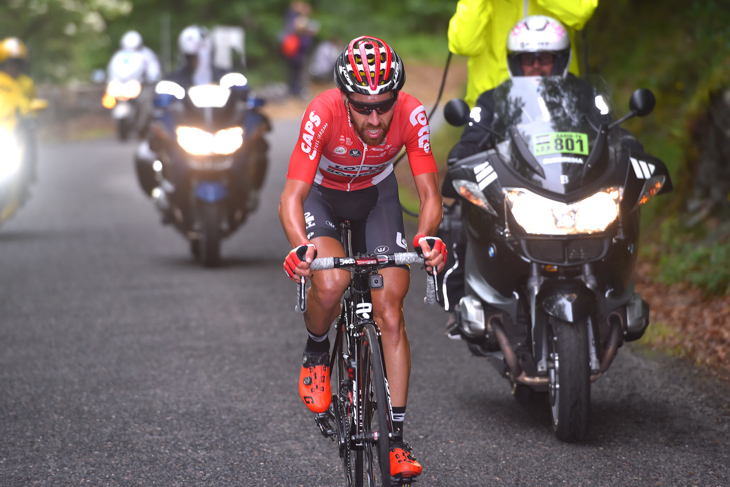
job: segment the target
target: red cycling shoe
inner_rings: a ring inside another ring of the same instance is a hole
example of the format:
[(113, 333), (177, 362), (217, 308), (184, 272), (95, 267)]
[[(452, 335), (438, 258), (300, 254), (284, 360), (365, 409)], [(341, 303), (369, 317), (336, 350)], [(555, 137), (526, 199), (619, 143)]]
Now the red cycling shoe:
[(302, 367), (300, 372), (299, 387), (300, 396), (309, 409), (313, 412), (318, 413), (323, 413), (328, 409), (331, 402), (331, 390), (329, 376), (329, 353), (317, 354), (313, 354), (305, 352), (303, 356)]
[(390, 468), (392, 477), (401, 478), (407, 477), (414, 478), (422, 473), (422, 466), (417, 461), (415, 457), (411, 452), (411, 447), (408, 443), (402, 442), (396, 442), (391, 444), (390, 449)]

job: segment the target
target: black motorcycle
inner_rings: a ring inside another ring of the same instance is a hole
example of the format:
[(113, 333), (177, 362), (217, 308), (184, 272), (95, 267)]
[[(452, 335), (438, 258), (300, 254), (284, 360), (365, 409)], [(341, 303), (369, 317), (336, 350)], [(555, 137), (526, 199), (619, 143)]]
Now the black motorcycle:
[[(511, 79), (493, 90), (494, 108), (491, 127), (483, 134), (486, 150), (450, 164), (442, 191), (445, 196), (455, 198), (460, 208), (458, 220), (467, 250), (458, 265), (464, 272), (463, 296), (456, 305), (449, 336), (465, 340), (474, 355), (486, 357), (511, 384), (513, 393), (519, 400), (548, 392), (555, 436), (566, 442), (584, 439), (589, 421), (591, 384), (606, 372), (623, 343), (641, 338), (649, 323), (649, 306), (634, 289), (633, 276), (638, 252), (640, 207), (653, 196), (671, 191), (672, 185), (665, 163), (643, 152), (642, 146), (618, 125), (633, 116), (646, 116), (654, 109), (655, 99), (650, 90), (638, 89), (630, 99), (630, 113), (618, 121), (613, 118), (610, 97), (603, 83), (592, 83), (573, 77), (525, 77)], [(469, 109), (462, 100), (450, 100), (443, 113), (451, 125), (463, 125), (470, 119)]]
[(147, 152), (139, 150), (135, 159), (139, 181), (145, 193), (152, 197), (163, 216), (163, 223), (171, 224), (189, 241), (192, 254), (207, 267), (219, 264), (221, 243), (245, 222), (248, 216), (258, 206), (258, 190), (261, 186), (266, 173), (268, 145), (263, 135), (270, 130), (270, 124), (266, 116), (259, 110), (264, 101), (251, 95), (247, 89), (245, 77), (237, 72), (223, 77), (219, 84), (194, 86), (186, 89), (171, 81), (162, 81), (156, 86), (155, 109), (163, 114), (151, 128), (152, 134)]

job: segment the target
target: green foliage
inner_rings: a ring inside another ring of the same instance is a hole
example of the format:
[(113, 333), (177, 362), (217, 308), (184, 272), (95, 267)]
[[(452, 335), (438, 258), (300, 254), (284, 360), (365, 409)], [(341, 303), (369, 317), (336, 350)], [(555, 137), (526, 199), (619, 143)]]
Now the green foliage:
[(4, 37), (17, 36), (27, 45), (31, 60), (31, 74), (38, 80), (65, 81), (86, 70), (86, 64), (93, 49), (104, 49), (108, 44), (108, 39), (105, 35), (106, 21), (127, 14), (131, 11), (131, 2), (124, 0), (77, 0), (73, 1), (55, 0), (5, 0), (0, 8), (0, 35)]
[[(4, 0), (4, 5), (0, 6), (0, 36), (18, 36), (28, 45), (32, 54), (32, 75), (40, 82), (67, 82), (73, 80), (88, 80), (92, 69), (104, 68), (118, 46), (119, 40), (126, 31), (135, 30), (141, 33), (147, 45), (157, 52), (166, 71), (177, 65), (176, 39), (179, 32), (188, 25), (196, 24), (210, 27), (220, 25), (244, 27), (246, 35), (246, 60), (248, 70), (281, 80), (285, 77), (279, 42), (290, 0), (247, 0), (243, 3), (218, 0)], [(407, 0), (398, 2), (379, 0), (365, 3), (336, 0), (312, 0), (312, 19), (321, 24), (318, 39), (335, 38), (344, 43), (359, 35), (379, 36), (395, 44), (397, 50), (405, 57), (415, 57), (426, 61), (446, 59), (446, 31), (448, 20), (455, 10), (455, 3), (438, 0)]]
[(666, 284), (684, 282), (702, 290), (707, 297), (727, 295), (730, 291), (730, 225), (719, 225), (713, 229), (704, 226), (688, 229), (679, 217), (674, 216), (664, 220), (655, 235), (655, 240), (645, 243), (641, 250), (641, 257), (655, 264), (655, 279)]

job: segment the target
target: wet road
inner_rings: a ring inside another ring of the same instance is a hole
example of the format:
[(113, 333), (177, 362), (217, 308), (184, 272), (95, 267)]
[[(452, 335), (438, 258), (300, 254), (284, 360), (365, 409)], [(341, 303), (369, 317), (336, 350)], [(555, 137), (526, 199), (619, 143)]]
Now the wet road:
[[(294, 312), (294, 289), (280, 266), (288, 247), (275, 214), (297, 121), (280, 121), (272, 135), (272, 161), (261, 206), (238, 233), (223, 243), (223, 266), (207, 270), (192, 262), (186, 242), (172, 228), (160, 226), (158, 214), (137, 186), (132, 163), (133, 143), (122, 144), (110, 139), (43, 146), (40, 151), (40, 180), (28, 205), (0, 230), (0, 476), (1, 486), (195, 486), (326, 486), (343, 485), (335, 444), (322, 438), (297, 393), (298, 368), (305, 336), (300, 316)], [(672, 361), (644, 356), (631, 347), (623, 347), (609, 372), (592, 387), (592, 423), (585, 443), (564, 445), (553, 437), (546, 404), (521, 405), (510, 396), (509, 386), (484, 360), (470, 356), (464, 344), (447, 340), (443, 334), (444, 312), (422, 305), (424, 278), (415, 270), (406, 310), (413, 357), (410, 398), (405, 433), (424, 469), (419, 486), (556, 485), (583, 486), (730, 486), (730, 389)]]

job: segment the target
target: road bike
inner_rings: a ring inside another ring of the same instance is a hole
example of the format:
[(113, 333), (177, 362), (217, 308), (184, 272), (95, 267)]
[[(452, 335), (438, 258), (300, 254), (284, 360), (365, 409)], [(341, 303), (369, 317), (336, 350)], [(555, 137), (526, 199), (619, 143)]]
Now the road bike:
[[(414, 479), (390, 478), (390, 441), (401, 441), (400, 432), (393, 429), (393, 415), (379, 329), (373, 318), (370, 290), (384, 287), (383, 277), (377, 270), (388, 265), (423, 264), (425, 258), (414, 252), (405, 252), (386, 255), (352, 255), (350, 221), (344, 221), (342, 225), (342, 241), (347, 257), (316, 258), (310, 266), (312, 270), (343, 269), (351, 271), (351, 281), (341, 300), (341, 311), (336, 323), (336, 332), (329, 365), (332, 400), (329, 410), (314, 417), (323, 436), (337, 442), (344, 469), (346, 487), (379, 486), (410, 486)], [(424, 302), (431, 304), (436, 303), (435, 279), (429, 276)], [(306, 311), (306, 290), (303, 282), (298, 284), (297, 311)]]

